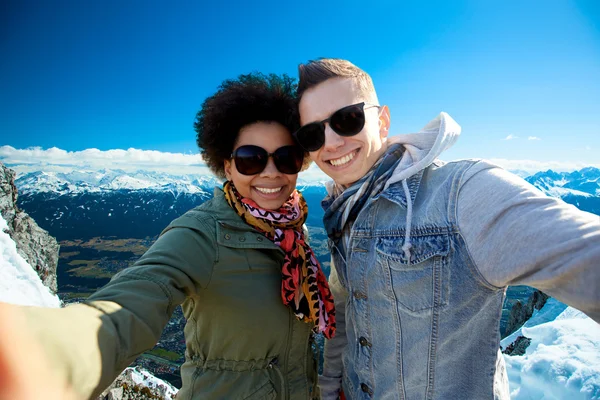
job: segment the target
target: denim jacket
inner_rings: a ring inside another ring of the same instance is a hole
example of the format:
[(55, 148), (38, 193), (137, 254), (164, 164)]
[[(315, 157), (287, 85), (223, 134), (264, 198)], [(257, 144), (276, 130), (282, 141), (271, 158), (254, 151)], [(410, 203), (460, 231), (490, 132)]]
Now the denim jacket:
[(600, 217), (578, 210), (557, 199), (548, 197), (521, 179), (489, 163), (473, 160), (448, 163), (436, 162), (407, 179), (412, 208), (410, 235), (412, 246), (408, 257), (401, 247), (406, 233), (407, 199), (401, 183), (397, 182), (367, 202), (352, 225), (346, 255), (330, 243), (333, 264), (329, 283), (336, 301), (338, 324), (337, 336), (326, 343), (324, 371), (319, 383), (323, 399), (334, 399), (340, 386), (348, 399), (509, 399), (508, 382), (502, 356), (499, 350), (499, 326), (506, 285), (524, 284), (536, 287), (585, 312), (598, 322), (600, 318)]

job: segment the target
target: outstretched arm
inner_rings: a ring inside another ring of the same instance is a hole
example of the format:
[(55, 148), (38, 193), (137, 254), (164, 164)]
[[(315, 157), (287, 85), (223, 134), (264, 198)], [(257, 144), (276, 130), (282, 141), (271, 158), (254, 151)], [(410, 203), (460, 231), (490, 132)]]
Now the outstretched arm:
[(584, 312), (600, 324), (600, 216), (585, 212), (556, 198), (549, 197), (522, 179), (500, 168), (485, 162), (478, 162), (466, 172), (461, 183), (456, 213), (458, 224), (472, 259), (483, 277), (490, 284), (500, 288), (509, 285), (527, 285), (535, 287), (560, 300)]
[(91, 398), (99, 393), (112, 382), (117, 375), (142, 353), (156, 344), (176, 305), (180, 304), (188, 297), (192, 297), (209, 280), (215, 256), (214, 245), (210, 235), (193, 229), (177, 228), (166, 232), (155, 243), (133, 266), (120, 272), (104, 287), (87, 299), (85, 303), (69, 306), (63, 309), (51, 309), (32, 307), (24, 307), (28, 328), (36, 337), (59, 380), (71, 386), (83, 398)]

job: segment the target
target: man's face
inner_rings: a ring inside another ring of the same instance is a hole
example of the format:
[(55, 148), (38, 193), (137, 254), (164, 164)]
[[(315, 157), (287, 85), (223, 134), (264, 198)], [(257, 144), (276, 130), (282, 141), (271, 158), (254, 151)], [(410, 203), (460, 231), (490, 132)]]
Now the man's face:
[[(323, 171), (337, 183), (345, 186), (349, 186), (364, 176), (386, 150), (389, 125), (389, 112), (386, 106), (381, 109), (373, 107), (364, 110), (366, 122), (364, 128), (356, 136), (344, 137), (339, 135), (326, 123), (324, 145), (319, 149), (310, 153), (311, 158), (319, 167)], [(300, 116), (302, 125), (314, 122), (318, 122), (330, 117), (334, 112), (346, 106), (363, 102), (371, 102), (356, 86), (350, 78), (332, 78), (304, 92), (299, 105)]]

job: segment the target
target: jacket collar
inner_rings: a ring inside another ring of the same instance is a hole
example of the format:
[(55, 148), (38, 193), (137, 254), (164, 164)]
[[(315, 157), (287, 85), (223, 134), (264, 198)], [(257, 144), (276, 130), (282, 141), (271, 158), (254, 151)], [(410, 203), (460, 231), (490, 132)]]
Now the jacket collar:
[(217, 242), (228, 247), (245, 248), (253, 248), (276, 249), (283, 253), (283, 250), (268, 239), (260, 232), (248, 224), (242, 221), (239, 215), (230, 207), (225, 198), (223, 190), (219, 187), (215, 187), (214, 192), (214, 196), (210, 203), (205, 210), (211, 213), (217, 221), (216, 231), (217, 235)]

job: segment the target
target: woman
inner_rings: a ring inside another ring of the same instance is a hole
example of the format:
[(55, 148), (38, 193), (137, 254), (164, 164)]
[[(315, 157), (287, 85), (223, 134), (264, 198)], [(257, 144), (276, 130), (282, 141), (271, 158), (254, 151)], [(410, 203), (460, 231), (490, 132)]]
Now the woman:
[(185, 316), (186, 360), (181, 369), (183, 384), (177, 399), (315, 399), (316, 367), (311, 348), (312, 332), (322, 332), (330, 338), (336, 329), (333, 304), (326, 280), (305, 238), (302, 228), (307, 215), (306, 202), (295, 189), (297, 176), (307, 156), (294, 142), (290, 133), (298, 127), (293, 81), (289, 78), (252, 74), (224, 82), (216, 93), (204, 102), (196, 120), (197, 141), (208, 166), (218, 176), (226, 179), (222, 189), (215, 188), (214, 198), (173, 221), (149, 250), (132, 266), (115, 275), (111, 282), (81, 304), (57, 310), (28, 308), (27, 316), (48, 354), (51, 365), (81, 396), (92, 397), (100, 392), (141, 353), (153, 347), (176, 306), (182, 304)]

